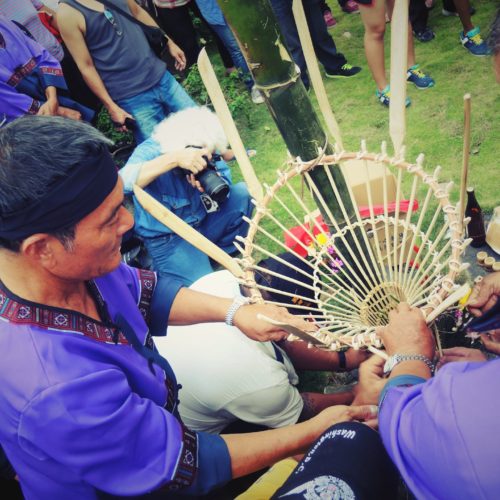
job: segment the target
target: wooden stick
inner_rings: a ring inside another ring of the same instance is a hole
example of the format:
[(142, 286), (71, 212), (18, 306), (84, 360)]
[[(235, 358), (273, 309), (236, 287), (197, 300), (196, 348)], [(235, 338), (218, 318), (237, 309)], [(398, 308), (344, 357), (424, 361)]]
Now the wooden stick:
[(471, 289), (469, 284), (465, 283), (461, 287), (451, 294), (437, 307), (426, 316), (426, 321), (428, 324), (435, 320), (437, 316), (438, 316), (443, 312), (449, 307), (460, 300), (464, 296), (469, 293)]
[(263, 197), (263, 191), (262, 186), (259, 182), (232, 117), (218, 81), (208, 56), (205, 49), (202, 49), (198, 57), (198, 68), (204, 84), (230, 144), (250, 193), (257, 201), (261, 201)]
[(409, 0), (395, 0), (391, 23), (391, 58), (390, 81), (391, 94), (390, 99), (389, 120), (390, 136), (393, 143), (396, 158), (400, 155), (402, 147), (404, 143), (406, 130), (405, 115), (406, 88), (407, 68), (408, 24)]
[(139, 202), (145, 210), (163, 224), (196, 248), (204, 253), (227, 269), (236, 277), (241, 278), (244, 276), (244, 272), (237, 262), (225, 252), (165, 207), (159, 202), (137, 185), (134, 185), (134, 194)]
[(319, 108), (323, 116), (329, 132), (334, 139), (341, 150), (343, 149), (343, 145), (339, 126), (333, 112), (327, 96), (318, 65), (305, 15), (303, 5), (301, 0), (293, 0), (293, 4), (292, 8), (302, 48), (311, 82), (318, 102)]
[(463, 220), (465, 213), (465, 200), (468, 175), (470, 151), (471, 129), (471, 95), (468, 93), (463, 96), (464, 102), (464, 131), (463, 150), (462, 165), (460, 189), (460, 199), (458, 219), (461, 225), (463, 236), (465, 228)]

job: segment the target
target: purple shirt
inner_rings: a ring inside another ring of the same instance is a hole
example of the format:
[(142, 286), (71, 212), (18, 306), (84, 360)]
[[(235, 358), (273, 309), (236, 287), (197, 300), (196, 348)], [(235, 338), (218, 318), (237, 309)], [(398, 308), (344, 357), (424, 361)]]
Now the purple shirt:
[[(97, 302), (105, 303), (110, 321), (99, 322), (76, 312), (30, 303), (13, 295), (5, 289), (0, 289), (0, 351), (4, 354), (0, 369), (2, 388), (0, 392), (0, 442), (19, 477), (26, 499), (95, 499), (97, 489), (116, 495), (139, 495), (164, 485), (171, 489), (190, 488), (197, 493), (226, 482), (230, 477), (230, 460), (226, 445), (220, 437), (198, 434), (187, 430), (169, 410), (169, 393), (164, 372), (156, 365), (149, 365), (146, 359), (133, 349), (124, 336), (112, 323), (118, 311), (124, 315), (142, 344), (150, 342), (147, 322), (156, 281), (154, 273), (130, 268), (122, 264), (116, 271), (95, 280)], [(179, 287), (173, 286), (165, 305), (167, 313)]]
[(413, 493), (420, 499), (498, 499), (500, 495), (500, 474), (499, 469), (500, 447), (500, 433), (498, 429), (500, 421), (500, 359), (482, 363), (455, 362), (444, 366), (432, 380), (410, 387), (390, 387), (383, 397), (379, 417), (379, 428), (386, 448)]

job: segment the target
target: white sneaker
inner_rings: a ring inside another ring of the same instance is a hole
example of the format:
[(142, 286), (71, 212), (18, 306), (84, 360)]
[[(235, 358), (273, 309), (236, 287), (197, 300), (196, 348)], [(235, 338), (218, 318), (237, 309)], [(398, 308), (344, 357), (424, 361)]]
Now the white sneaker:
[(251, 89), (250, 93), (252, 101), (255, 104), (260, 104), (264, 103), (264, 98), (261, 93), (257, 88), (255, 84)]

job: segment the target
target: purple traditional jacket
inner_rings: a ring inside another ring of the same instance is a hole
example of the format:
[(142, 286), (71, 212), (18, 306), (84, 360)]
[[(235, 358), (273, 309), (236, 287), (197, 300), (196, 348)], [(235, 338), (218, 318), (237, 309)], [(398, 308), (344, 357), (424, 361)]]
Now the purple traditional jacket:
[[(0, 442), (18, 475), (26, 499), (75, 500), (97, 498), (98, 491), (119, 495), (140, 495), (164, 485), (170, 490), (184, 488), (197, 494), (230, 480), (230, 458), (223, 438), (189, 431), (172, 412), (172, 392), (164, 371), (137, 352), (113, 322), (119, 312), (124, 316), (143, 346), (150, 340), (147, 323), (157, 279), (154, 273), (135, 269), (122, 264), (118, 269), (93, 281), (92, 288), (97, 304), (101, 303), (108, 312), (109, 321), (99, 322), (76, 312), (28, 302), (15, 296), (2, 286), (0, 290), (0, 351), (2, 355), (0, 366)], [(174, 286), (165, 298), (167, 313), (179, 288)]]
[[(8, 122), (26, 114), (36, 114), (45, 100), (45, 89), (49, 86), (53, 86), (63, 92), (67, 91), (67, 86), (59, 62), (51, 56), (47, 50), (24, 34), (16, 25), (0, 14), (0, 123), (3, 119)], [(93, 117), (93, 111), (76, 102), (68, 96), (64, 96), (59, 93), (58, 98), (60, 104), (78, 110), (87, 121)]]
[(389, 387), (383, 395), (379, 416), (379, 429), (387, 450), (411, 490), (418, 499), (432, 500), (465, 499), (481, 499), (496, 500), (500, 498), (500, 377), (500, 358), (489, 362), (477, 363), (454, 362), (446, 365), (431, 380), (409, 387), (397, 386), (399, 380), (404, 384), (404, 376), (392, 379), (395, 386)]

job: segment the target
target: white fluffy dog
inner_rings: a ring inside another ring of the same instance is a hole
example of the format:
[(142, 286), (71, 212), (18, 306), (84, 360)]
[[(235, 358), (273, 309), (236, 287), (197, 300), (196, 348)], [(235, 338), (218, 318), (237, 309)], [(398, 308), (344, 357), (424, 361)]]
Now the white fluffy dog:
[(221, 124), (217, 116), (208, 108), (204, 106), (185, 109), (170, 115), (155, 127), (152, 134), (152, 138), (159, 143), (162, 152), (166, 153), (182, 149), (189, 146), (194, 146), (207, 148), (211, 152), (217, 151), (222, 155), (228, 152), (228, 142)]

